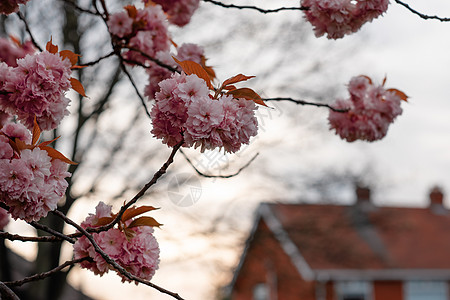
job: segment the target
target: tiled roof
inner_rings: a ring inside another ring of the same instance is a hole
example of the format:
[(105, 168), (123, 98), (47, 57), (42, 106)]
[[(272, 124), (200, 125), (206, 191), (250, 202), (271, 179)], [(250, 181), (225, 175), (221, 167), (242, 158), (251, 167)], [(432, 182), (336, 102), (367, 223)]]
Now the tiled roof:
[(428, 208), (372, 207), (368, 209), (363, 209), (357, 205), (353, 206), (296, 204), (264, 204), (270, 208), (271, 215), (277, 219), (286, 233), (310, 268), (315, 271), (320, 270), (409, 270), (450, 269), (450, 214), (437, 214)]

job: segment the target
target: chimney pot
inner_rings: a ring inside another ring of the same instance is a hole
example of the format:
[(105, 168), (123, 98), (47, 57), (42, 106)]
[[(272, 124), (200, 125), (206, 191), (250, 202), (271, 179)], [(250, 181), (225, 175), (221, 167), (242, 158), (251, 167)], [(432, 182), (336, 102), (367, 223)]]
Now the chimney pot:
[(443, 205), (443, 201), (444, 195), (440, 187), (436, 186), (431, 189), (429, 196), (430, 201), (430, 205), (438, 205), (442, 206)]

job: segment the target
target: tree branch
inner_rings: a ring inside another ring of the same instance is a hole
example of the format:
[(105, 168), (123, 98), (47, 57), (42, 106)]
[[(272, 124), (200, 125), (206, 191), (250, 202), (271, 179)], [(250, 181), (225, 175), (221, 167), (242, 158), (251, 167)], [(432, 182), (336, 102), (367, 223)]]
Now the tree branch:
[(393, 0), (397, 3), (403, 6), (407, 9), (414, 14), (418, 15), (421, 18), (427, 20), (427, 19), (431, 19), (438, 20), (442, 22), (449, 22), (450, 20), (450, 18), (445, 18), (434, 15), (434, 16), (427, 15), (423, 14), (412, 8), (406, 3), (403, 2), (399, 0)]
[(319, 107), (325, 107), (330, 109), (336, 112), (346, 112), (349, 110), (347, 109), (338, 109), (331, 106), (329, 104), (319, 103), (310, 102), (302, 100), (297, 100), (292, 98), (284, 97), (278, 97), (274, 98), (266, 98), (262, 100), (267, 101), (289, 101), (294, 103), (298, 105), (307, 105)]
[(78, 65), (81, 66), (86, 67), (88, 66), (92, 66), (98, 63), (104, 59), (108, 58), (114, 55), (116, 53), (113, 51), (109, 53), (97, 59), (97, 60), (86, 63), (82, 63)]
[(25, 18), (21, 12), (19, 10), (17, 13), (18, 16), (24, 23), (26, 30), (28, 33), (32, 42), (37, 49), (42, 52), (43, 50), (40, 46), (36, 41), (34, 38), (34, 37)]
[(0, 232), (0, 238), (3, 239), (7, 239), (11, 241), (15, 241), (16, 240), (24, 242), (30, 241), (31, 242), (53, 242), (62, 241), (62, 238), (55, 236), (42, 236), (38, 237), (28, 236), (22, 236), (17, 234), (13, 234), (6, 232)]
[(283, 7), (275, 9), (264, 9), (254, 6), (240, 6), (232, 4), (226, 4), (219, 1), (211, 0), (204, 0), (202, 1), (207, 2), (226, 8), (247, 9), (252, 9), (264, 14), (271, 13), (276, 13), (282, 11), (298, 11), (307, 10), (310, 8), (301, 6), (299, 7)]
[(62, 2), (64, 2), (72, 6), (77, 10), (81, 12), (90, 14), (98, 16), (99, 15), (101, 15), (97, 12), (91, 11), (92, 10), (85, 9), (76, 4), (76, 2), (72, 0), (62, 0)]
[(0, 293), (1, 299), (10, 300), (20, 300), (20, 299), (5, 283), (1, 282), (0, 283)]
[(4, 282), (5, 285), (10, 286), (20, 286), (26, 283), (33, 281), (41, 280), (50, 276), (58, 272), (67, 267), (86, 260), (90, 260), (92, 258), (88, 257), (84, 257), (82, 258), (76, 259), (68, 261), (67, 261), (59, 266), (46, 272), (41, 273), (30, 276), (25, 278), (21, 280), (6, 282)]
[(202, 172), (197, 168), (196, 168), (192, 162), (182, 149), (181, 148), (180, 152), (184, 157), (186, 160), (196, 172), (199, 175), (203, 177), (210, 178), (229, 178), (234, 177), (240, 174), (242, 170), (243, 170), (249, 166), (256, 158), (259, 154), (260, 153), (258, 153), (252, 157), (249, 161), (236, 172), (232, 174), (226, 175), (217, 175), (207, 174)]

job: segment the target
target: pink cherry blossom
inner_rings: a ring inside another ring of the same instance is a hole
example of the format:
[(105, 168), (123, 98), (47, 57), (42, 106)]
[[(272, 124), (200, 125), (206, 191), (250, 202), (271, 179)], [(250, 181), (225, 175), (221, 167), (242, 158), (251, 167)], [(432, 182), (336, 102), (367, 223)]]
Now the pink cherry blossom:
[(29, 1), (27, 0), (2, 0), (0, 3), (0, 14), (5, 14), (7, 15), (18, 11), (19, 9), (19, 4), (24, 4)]
[(251, 137), (256, 135), (258, 126), (254, 112), (256, 108), (254, 101), (242, 99), (234, 99), (229, 95), (223, 95), (214, 100), (210, 96), (205, 81), (194, 75), (180, 74), (175, 74), (170, 78), (159, 83), (160, 91), (156, 93), (155, 102), (151, 112), (151, 116), (153, 128), (152, 133), (164, 143), (172, 147), (185, 139), (184, 147), (200, 147), (201, 152), (223, 147), (226, 152), (235, 152), (239, 150), (242, 144), (248, 144)]
[(24, 58), (27, 54), (31, 54), (35, 52), (35, 49), (31, 41), (28, 41), (23, 44), (19, 45), (9, 39), (4, 38), (0, 38), (0, 60), (12, 67), (17, 67), (17, 59)]
[(9, 212), (14, 219), (22, 219), (26, 221), (36, 221), (46, 216), (48, 212), (56, 209), (58, 201), (64, 196), (68, 184), (65, 178), (71, 176), (67, 171), (67, 164), (57, 159), (52, 159), (45, 150), (35, 147), (31, 149), (23, 149), (18, 153), (14, 153), (12, 148), (9, 143), (9, 139), (14, 141), (19, 140), (26, 144), (31, 143), (31, 135), (23, 125), (10, 123), (5, 126), (1, 129), (0, 142), (0, 201), (9, 206)]
[(122, 38), (132, 33), (132, 31), (133, 19), (129, 17), (128, 13), (124, 11), (123, 11), (111, 14), (107, 23), (109, 31), (113, 34), (121, 38)]
[(9, 222), (9, 215), (6, 210), (0, 207), (0, 230), (3, 230), (5, 227)]
[(395, 118), (403, 112), (400, 106), (402, 100), (398, 94), (391, 90), (387, 90), (382, 86), (374, 86), (371, 79), (365, 76), (359, 76), (351, 79), (348, 87), (350, 95), (349, 99), (340, 99), (335, 102), (334, 107), (338, 109), (348, 109), (348, 112), (338, 112), (330, 110), (329, 118), (330, 127), (335, 130), (338, 135), (349, 142), (357, 140), (375, 141), (383, 138), (387, 133), (390, 124), (394, 122)]
[[(152, 278), (159, 266), (159, 246), (153, 235), (153, 228), (146, 226), (132, 227), (134, 232), (133, 237), (127, 238), (124, 232), (116, 228), (112, 228), (106, 231), (93, 234), (94, 240), (105, 253), (132, 274), (143, 279), (148, 280)], [(74, 258), (92, 257), (93, 261), (82, 261), (81, 266), (88, 269), (101, 276), (109, 271), (110, 267), (99, 253), (97, 253), (92, 245), (86, 237), (82, 235), (74, 245)], [(105, 204), (101, 201), (96, 208), (96, 214), (90, 214), (82, 224), (82, 228), (93, 227), (97, 227), (96, 223), (101, 217), (112, 217), (111, 206)], [(122, 277), (122, 281), (130, 281), (119, 272), (118, 275)]]
[(384, 13), (388, 9), (389, 0), (358, 0), (354, 1), (350, 0), (301, 0), (302, 6), (309, 8), (305, 12), (306, 19), (313, 25), (315, 34), (318, 37), (326, 34), (328, 38), (333, 39), (341, 38), (345, 35), (358, 31), (362, 25), (373, 20)]
[[(191, 18), (193, 14), (197, 9), (199, 5), (199, 0), (153, 0), (153, 2), (161, 5), (163, 9), (169, 16), (169, 21), (173, 24), (180, 26), (184, 26), (189, 23)], [(144, 0), (145, 3), (149, 1)]]
[[(70, 80), (71, 74), (71, 63), (68, 59), (64, 59), (58, 55), (45, 51), (32, 55), (28, 55), (24, 58), (17, 60), (18, 67), (10, 68), (5, 70), (8, 74), (8, 81), (4, 78), (0, 78), (0, 85), (2, 90), (7, 93), (0, 98), (0, 109), (12, 115), (16, 115), (21, 122), (30, 129), (33, 127), (35, 116), (42, 130), (50, 130), (56, 128), (59, 124), (63, 117), (69, 113), (67, 107), (70, 101), (64, 94), (71, 86)], [(0, 69), (5, 69), (4, 65), (0, 65)]]
[(204, 55), (204, 49), (198, 45), (190, 43), (183, 43), (177, 50), (177, 54), (176, 56), (178, 60), (183, 61), (188, 60), (193, 61), (199, 64), (201, 64), (202, 58)]

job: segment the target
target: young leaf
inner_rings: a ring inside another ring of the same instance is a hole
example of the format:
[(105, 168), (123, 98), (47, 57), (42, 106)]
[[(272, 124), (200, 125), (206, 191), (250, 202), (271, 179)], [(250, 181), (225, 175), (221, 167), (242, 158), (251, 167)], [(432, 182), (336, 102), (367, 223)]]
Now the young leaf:
[(113, 221), (115, 219), (112, 217), (101, 217), (103, 218), (99, 218), (97, 222), (94, 224), (92, 225), (97, 226), (102, 226), (107, 225)]
[(69, 59), (73, 67), (77, 62), (80, 55), (76, 54), (69, 50), (63, 50), (59, 52), (59, 54), (63, 59)]
[(152, 206), (144, 206), (138, 207), (134, 206), (127, 209), (122, 216), (121, 221), (124, 222), (133, 218), (137, 216), (146, 212), (158, 209)]
[(254, 76), (246, 76), (242, 74), (238, 74), (238, 75), (232, 77), (224, 81), (222, 85), (224, 87), (228, 85), (233, 84), (240, 82), (245, 81), (249, 79), (256, 77)]
[(129, 228), (125, 228), (123, 231), (128, 241), (135, 237), (136, 233), (133, 229)]
[(78, 165), (77, 164), (66, 157), (61, 153), (55, 149), (52, 148), (48, 146), (44, 146), (38, 145), (38, 149), (39, 147), (42, 151), (43, 150), (47, 151), (47, 153), (51, 158), (58, 159), (66, 163), (74, 165)]
[(194, 74), (205, 81), (208, 87), (212, 90), (214, 89), (211, 83), (211, 80), (209, 76), (207, 71), (199, 64), (195, 62), (187, 60), (185, 61), (180, 61), (174, 57), (172, 55), (172, 57), (178, 65), (179, 64), (183, 71), (188, 75)]
[(142, 216), (144, 217), (140, 217), (132, 221), (132, 223), (126, 228), (131, 228), (140, 226), (144, 226), (159, 227), (163, 225), (158, 222), (153, 218), (152, 217)]
[(407, 102), (408, 96), (403, 92), (397, 89), (391, 88), (392, 89), (387, 89), (388, 92), (392, 92), (396, 94), (400, 99)]
[(54, 54), (58, 53), (58, 46), (57, 46), (53, 44), (52, 43), (52, 37), (49, 42), (46, 45), (46, 50), (51, 53)]
[(201, 66), (205, 69), (209, 76), (211, 80), (213, 80), (217, 77), (216, 76), (215, 72), (212, 67), (206, 65), (206, 60), (205, 56), (202, 55), (201, 58)]
[(81, 96), (86, 97), (87, 97), (85, 93), (84, 87), (82, 85), (80, 81), (72, 77), (68, 80), (70, 80), (72, 88), (73, 89), (81, 95)]
[(61, 137), (59, 136), (54, 139), (49, 141), (47, 141), (41, 142), (38, 146), (38, 147), (43, 146), (47, 146), (55, 141)]
[(41, 134), (41, 131), (39, 126), (37, 122), (36, 115), (34, 118), (34, 122), (32, 134), (32, 145), (36, 145), (38, 141)]
[(133, 5), (128, 5), (123, 8), (127, 11), (129, 17), (133, 19), (136, 19), (137, 15), (137, 10), (135, 6)]
[(241, 88), (233, 90), (232, 90), (226, 93), (230, 95), (231, 95), (235, 98), (243, 98), (249, 100), (251, 100), (258, 104), (268, 107), (263, 101), (259, 95), (256, 92), (249, 88)]

